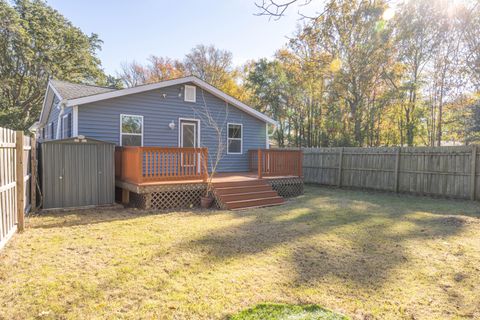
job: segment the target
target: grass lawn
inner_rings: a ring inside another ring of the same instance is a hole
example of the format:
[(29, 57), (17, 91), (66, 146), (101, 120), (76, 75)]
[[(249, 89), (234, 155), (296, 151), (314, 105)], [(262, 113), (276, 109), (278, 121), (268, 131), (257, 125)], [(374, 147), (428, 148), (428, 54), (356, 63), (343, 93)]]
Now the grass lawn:
[(26, 232), (15, 236), (0, 253), (0, 319), (51, 318), (111, 318), (222, 319), (263, 303), (315, 304), (356, 319), (480, 319), (480, 203), (312, 187), (306, 187), (306, 194), (282, 206), (238, 212), (197, 210), (164, 214), (147, 213), (129, 209), (80, 211), (50, 214), (28, 218)]

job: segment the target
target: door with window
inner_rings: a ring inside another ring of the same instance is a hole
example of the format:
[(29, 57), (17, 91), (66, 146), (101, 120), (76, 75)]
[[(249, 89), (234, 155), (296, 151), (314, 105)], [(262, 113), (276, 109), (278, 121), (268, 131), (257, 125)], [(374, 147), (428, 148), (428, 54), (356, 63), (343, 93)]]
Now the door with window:
[[(199, 143), (198, 130), (199, 122), (191, 120), (180, 120), (180, 147), (189, 148), (195, 148), (199, 147)], [(181, 163), (183, 167), (187, 167), (194, 168), (198, 160), (197, 158), (190, 153), (182, 153)]]

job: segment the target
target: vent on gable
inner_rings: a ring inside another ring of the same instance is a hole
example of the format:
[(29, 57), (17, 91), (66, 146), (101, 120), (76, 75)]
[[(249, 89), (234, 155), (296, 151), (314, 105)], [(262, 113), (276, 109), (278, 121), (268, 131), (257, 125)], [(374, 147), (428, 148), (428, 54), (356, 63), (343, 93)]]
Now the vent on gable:
[(196, 102), (196, 87), (194, 86), (189, 85), (185, 85), (184, 96), (184, 100), (188, 102)]

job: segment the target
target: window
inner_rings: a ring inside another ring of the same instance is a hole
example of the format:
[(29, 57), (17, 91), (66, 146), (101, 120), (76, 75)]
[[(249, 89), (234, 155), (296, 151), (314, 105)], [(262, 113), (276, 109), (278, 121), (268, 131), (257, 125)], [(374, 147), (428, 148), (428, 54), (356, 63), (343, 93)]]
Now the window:
[(55, 139), (54, 127), (54, 123), (52, 121), (50, 124), (49, 122), (48, 129), (48, 138), (53, 140), (54, 139)]
[(62, 138), (68, 138), (72, 136), (72, 118), (71, 113), (68, 114), (63, 116), (62, 121)]
[(240, 154), (242, 153), (243, 137), (243, 128), (242, 124), (238, 124), (228, 123), (227, 126), (228, 130), (227, 143), (227, 153), (230, 154)]
[(184, 100), (187, 102), (196, 102), (196, 87), (194, 86), (189, 85), (185, 85), (184, 92)]
[(135, 115), (125, 115), (121, 114), (120, 117), (120, 142), (121, 146), (143, 146), (143, 116)]

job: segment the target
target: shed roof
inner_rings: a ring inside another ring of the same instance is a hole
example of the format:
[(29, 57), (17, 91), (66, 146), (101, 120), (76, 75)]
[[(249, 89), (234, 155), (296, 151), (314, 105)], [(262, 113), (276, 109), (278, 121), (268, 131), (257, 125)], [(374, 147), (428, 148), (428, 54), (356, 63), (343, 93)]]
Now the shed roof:
[(72, 143), (77, 144), (112, 144), (114, 145), (115, 143), (107, 141), (91, 138), (80, 136), (76, 137), (74, 137), (62, 139), (48, 140), (42, 142), (40, 143), (55, 144), (68, 144)]

